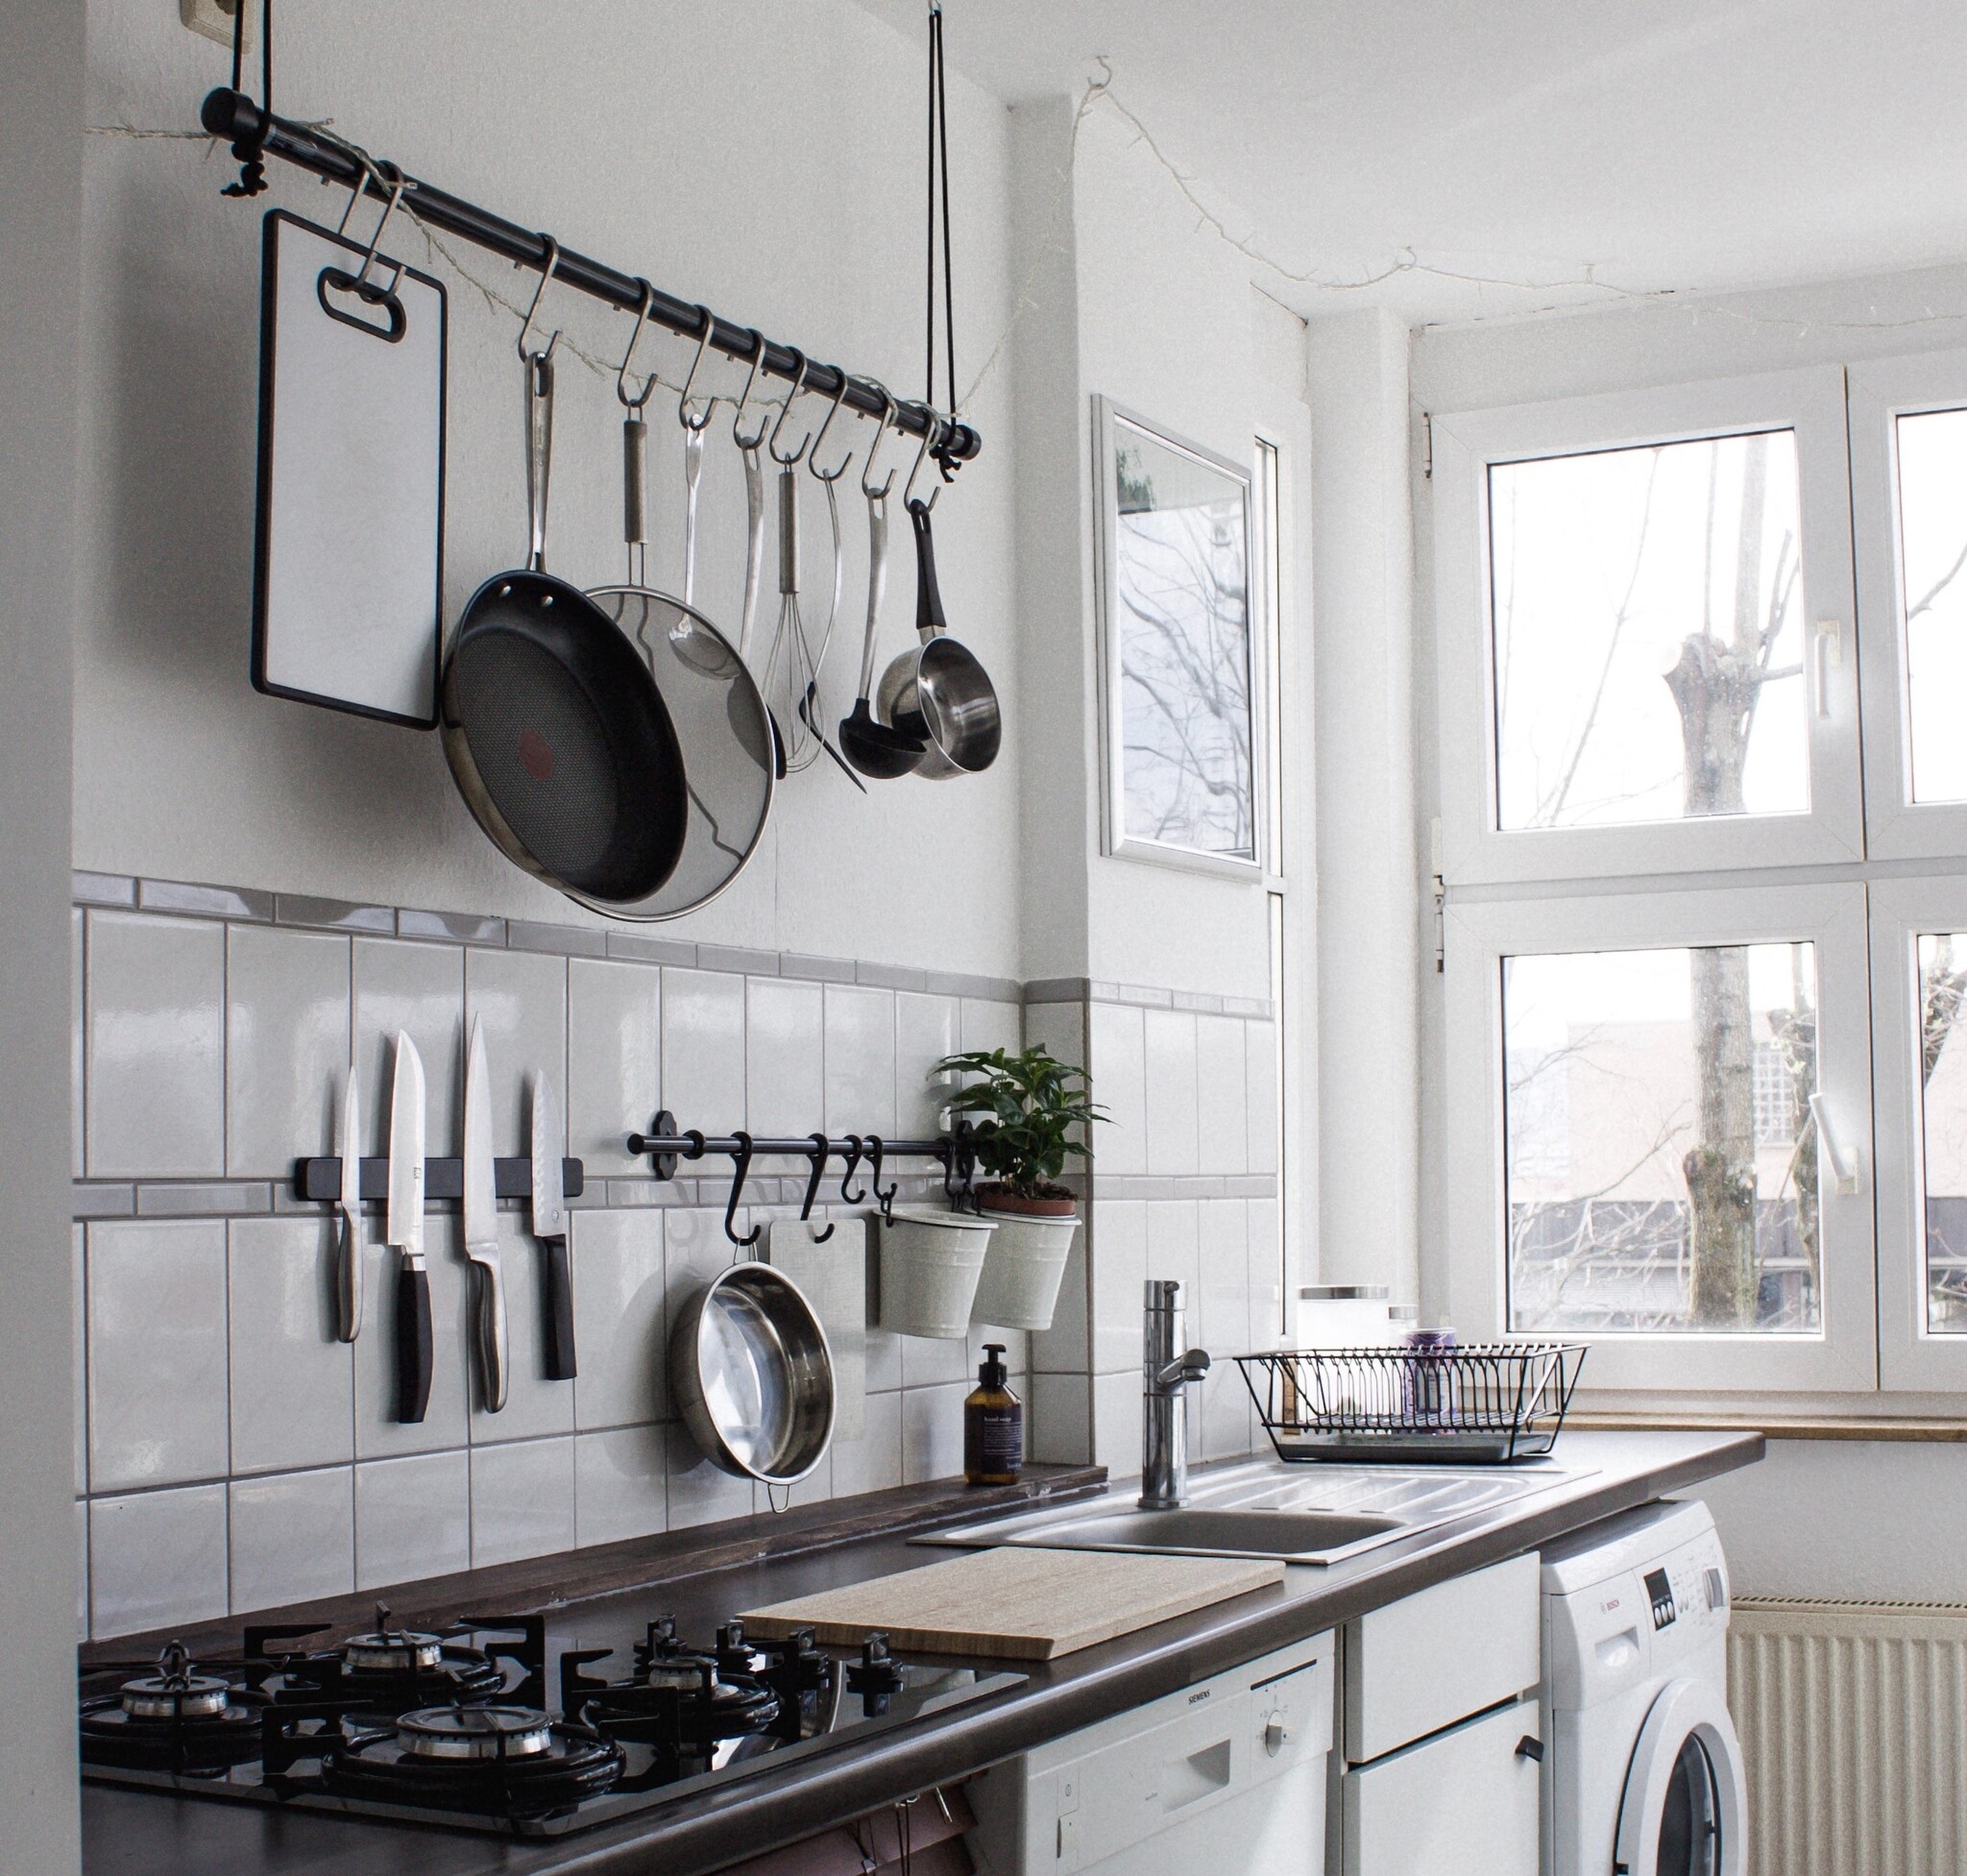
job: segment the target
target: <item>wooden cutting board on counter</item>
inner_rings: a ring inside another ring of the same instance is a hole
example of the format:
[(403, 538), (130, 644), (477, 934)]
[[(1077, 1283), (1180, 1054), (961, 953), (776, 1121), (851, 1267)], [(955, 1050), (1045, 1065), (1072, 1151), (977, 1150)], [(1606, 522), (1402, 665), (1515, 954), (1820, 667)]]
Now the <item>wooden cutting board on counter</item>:
[(1032, 1661), (1049, 1660), (1284, 1580), (1284, 1565), (1275, 1561), (1056, 1550), (1003, 1547), (742, 1613), (747, 1632), (762, 1639), (782, 1639), (794, 1628), (813, 1627), (821, 1645), (859, 1645), (872, 1629), (886, 1632), (892, 1651), (940, 1653)]

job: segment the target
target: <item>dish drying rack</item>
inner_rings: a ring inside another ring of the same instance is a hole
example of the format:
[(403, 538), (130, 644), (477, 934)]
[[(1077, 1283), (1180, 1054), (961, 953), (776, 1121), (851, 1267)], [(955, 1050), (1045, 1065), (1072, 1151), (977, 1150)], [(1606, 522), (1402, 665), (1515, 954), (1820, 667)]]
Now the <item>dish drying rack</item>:
[(1235, 1357), (1279, 1460), (1291, 1463), (1332, 1461), (1445, 1464), (1506, 1464), (1549, 1453), (1562, 1427), (1587, 1350), (1574, 1344), (1494, 1344), (1453, 1348), (1372, 1347), (1254, 1353)]

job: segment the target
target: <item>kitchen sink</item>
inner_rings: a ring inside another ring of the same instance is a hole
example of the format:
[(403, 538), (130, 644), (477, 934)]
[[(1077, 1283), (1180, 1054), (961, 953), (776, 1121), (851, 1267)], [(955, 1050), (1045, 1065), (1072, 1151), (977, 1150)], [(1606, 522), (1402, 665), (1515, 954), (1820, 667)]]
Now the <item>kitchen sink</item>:
[(1188, 1503), (1175, 1510), (1142, 1511), (1126, 1489), (1092, 1506), (1085, 1501), (944, 1529), (913, 1542), (969, 1547), (1007, 1546), (1109, 1551), (1272, 1558), (1293, 1564), (1330, 1565), (1389, 1542), (1494, 1508), (1576, 1478), (1582, 1474), (1544, 1464), (1507, 1470), (1441, 1471), (1352, 1466), (1290, 1467), (1260, 1460), (1191, 1476)]

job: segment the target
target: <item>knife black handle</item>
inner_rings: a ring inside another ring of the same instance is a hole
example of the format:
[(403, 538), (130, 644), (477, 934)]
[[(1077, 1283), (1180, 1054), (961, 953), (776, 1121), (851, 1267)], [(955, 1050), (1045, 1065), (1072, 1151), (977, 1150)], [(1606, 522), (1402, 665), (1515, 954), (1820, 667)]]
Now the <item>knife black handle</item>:
[(546, 1379), (571, 1381), (577, 1375), (569, 1246), (566, 1237), (541, 1239), (545, 1256), (545, 1369)]
[(397, 1275), (396, 1318), (396, 1351), (398, 1392), (397, 1421), (403, 1424), (420, 1424), (425, 1417), (433, 1376), (433, 1334), (428, 1275), (424, 1267), (403, 1262)]

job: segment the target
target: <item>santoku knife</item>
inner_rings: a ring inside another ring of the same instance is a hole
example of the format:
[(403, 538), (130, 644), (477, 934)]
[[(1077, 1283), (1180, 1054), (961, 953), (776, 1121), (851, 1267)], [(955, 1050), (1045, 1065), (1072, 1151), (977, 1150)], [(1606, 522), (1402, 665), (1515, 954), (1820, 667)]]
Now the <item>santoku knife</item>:
[(567, 1212), (564, 1192), (560, 1117), (551, 1080), (542, 1071), (533, 1077), (531, 1110), (531, 1212), (533, 1232), (545, 1252), (545, 1372), (548, 1379), (572, 1380), (576, 1374), (576, 1364)]
[(360, 1329), (362, 1310), (362, 1250), (359, 1228), (360, 1185), (360, 1161), (363, 1145), (356, 1063), (352, 1060), (345, 1080), (338, 1142), (341, 1182), (339, 1203), (343, 1222), (338, 1245), (335, 1282), (338, 1338), (345, 1343), (354, 1343)]
[(420, 1055), (408, 1034), (397, 1033), (390, 1125), (387, 1241), (400, 1252), (396, 1299), (397, 1421), (406, 1424), (420, 1424), (425, 1417), (433, 1373), (433, 1337), (428, 1278), (424, 1253), (425, 1081)]
[(466, 1067), (463, 1169), (463, 1221), (466, 1256), (474, 1267), (476, 1313), (482, 1404), (487, 1412), (500, 1412), (507, 1401), (508, 1337), (498, 1227), (489, 1069), (480, 1020), (474, 1018)]

